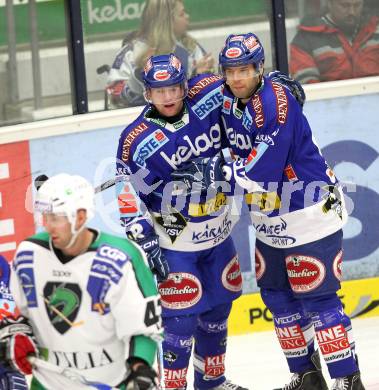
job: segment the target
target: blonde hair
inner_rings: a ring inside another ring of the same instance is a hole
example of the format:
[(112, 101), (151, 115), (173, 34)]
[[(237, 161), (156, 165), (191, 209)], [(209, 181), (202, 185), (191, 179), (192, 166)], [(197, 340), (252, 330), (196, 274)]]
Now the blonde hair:
[[(148, 47), (145, 52), (140, 55), (136, 60), (136, 66), (143, 67), (147, 59), (151, 55), (167, 54), (174, 51), (177, 39), (174, 34), (173, 23), (175, 16), (176, 16), (177, 4), (183, 4), (183, 0), (147, 0), (142, 14), (140, 27), (138, 33), (138, 37), (144, 40)], [(184, 37), (181, 40), (182, 44), (191, 51), (196, 47), (196, 41), (186, 33)]]

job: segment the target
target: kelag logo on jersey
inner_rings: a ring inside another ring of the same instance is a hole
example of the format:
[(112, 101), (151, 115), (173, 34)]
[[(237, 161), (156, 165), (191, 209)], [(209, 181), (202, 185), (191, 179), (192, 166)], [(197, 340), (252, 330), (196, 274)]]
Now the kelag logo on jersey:
[(221, 130), (219, 125), (215, 123), (207, 132), (200, 134), (195, 137), (190, 132), (191, 138), (189, 135), (185, 135), (177, 146), (177, 150), (170, 157), (163, 151), (160, 152), (160, 154), (165, 161), (174, 169), (176, 169), (184, 162), (190, 159), (192, 156), (199, 157), (201, 153), (205, 152), (212, 148), (218, 151), (221, 146)]
[(205, 118), (208, 114), (223, 104), (223, 95), (221, 92), (221, 86), (214, 90), (210, 92), (203, 97), (197, 104), (192, 107), (192, 109), (198, 118), (201, 119)]
[[(249, 133), (243, 134), (239, 133), (241, 132), (236, 132), (234, 128), (232, 127), (227, 127), (227, 125), (225, 120), (222, 116), (222, 119), (227, 137), (230, 144), (233, 147), (235, 147), (239, 150), (236, 154), (240, 155), (241, 151), (248, 151), (250, 152), (252, 148), (252, 143), (251, 138)], [(235, 152), (234, 148), (233, 149)]]
[(133, 161), (135, 161), (138, 166), (142, 167), (146, 167), (146, 159), (151, 156), (165, 144), (169, 141), (168, 137), (160, 130), (156, 130), (143, 140), (138, 146), (133, 156)]

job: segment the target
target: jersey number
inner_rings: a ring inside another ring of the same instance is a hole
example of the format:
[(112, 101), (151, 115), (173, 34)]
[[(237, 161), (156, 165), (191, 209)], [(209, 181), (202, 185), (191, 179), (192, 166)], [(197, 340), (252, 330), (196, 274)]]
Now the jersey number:
[(147, 302), (144, 320), (146, 327), (148, 327), (155, 324), (159, 324), (160, 322), (160, 317), (159, 315), (161, 311), (160, 304), (160, 300), (154, 301), (156, 300), (152, 300)]

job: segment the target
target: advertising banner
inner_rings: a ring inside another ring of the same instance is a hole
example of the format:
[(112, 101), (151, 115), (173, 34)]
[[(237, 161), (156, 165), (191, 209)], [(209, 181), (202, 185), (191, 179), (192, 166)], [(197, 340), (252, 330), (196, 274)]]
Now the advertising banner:
[(11, 260), (17, 245), (21, 241), (26, 237), (34, 233), (34, 224), (32, 214), (26, 211), (25, 204), (27, 191), (28, 187), (31, 182), (31, 177), (29, 153), (29, 143), (25, 141), (10, 144), (0, 145), (0, 253), (9, 261)]
[[(228, 331), (230, 335), (237, 335), (252, 332), (269, 330), (274, 328), (272, 315), (263, 302), (258, 292), (253, 294), (245, 294), (233, 303), (233, 309), (229, 318)], [(369, 279), (342, 282), (342, 288), (338, 293), (346, 313), (351, 318), (363, 318), (375, 316), (379, 316), (379, 290), (377, 286), (379, 285), (379, 278), (373, 278)]]
[[(82, 15), (85, 37), (97, 36), (104, 40), (104, 34), (122, 34), (138, 28), (145, 4), (145, 0), (81, 0)], [(225, 0), (207, 0), (206, 9), (213, 12), (204, 12), (204, 0), (184, 0), (185, 8), (190, 17), (191, 24), (195, 26), (205, 24), (209, 27), (209, 23), (215, 23), (219, 25), (234, 24), (250, 21), (252, 16), (261, 15), (265, 12), (265, 0), (257, 0), (249, 2), (242, 0), (236, 0), (232, 2)], [(37, 8), (38, 33), (40, 42), (55, 41), (66, 42), (64, 0), (37, 0), (36, 4)], [(18, 44), (30, 43), (30, 35), (28, 19), (29, 6), (28, 2), (18, 0), (13, 2), (16, 28), (16, 39)], [(6, 23), (0, 23), (0, 46), (7, 45)], [(6, 20), (6, 0), (0, 0), (0, 20)]]

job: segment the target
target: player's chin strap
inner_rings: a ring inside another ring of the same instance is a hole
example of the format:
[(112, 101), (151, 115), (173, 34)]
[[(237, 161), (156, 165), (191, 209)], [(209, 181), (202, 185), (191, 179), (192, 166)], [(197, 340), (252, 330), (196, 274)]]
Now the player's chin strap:
[(71, 224), (71, 230), (72, 236), (68, 244), (63, 248), (66, 249), (67, 249), (71, 247), (75, 242), (77, 238), (80, 233), (85, 227), (85, 222), (87, 221), (84, 221), (82, 225), (79, 229), (75, 229), (76, 221), (76, 217), (75, 219)]
[(248, 97), (239, 100), (249, 101), (251, 98), (257, 91), (261, 86), (263, 75), (264, 70), (263, 63), (256, 72), (255, 77), (256, 75), (259, 79), (259, 80), (256, 86), (253, 88), (248, 96)]

